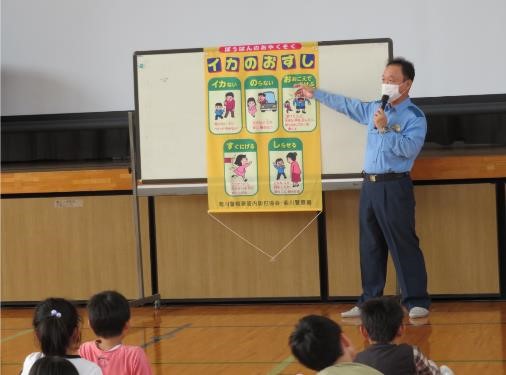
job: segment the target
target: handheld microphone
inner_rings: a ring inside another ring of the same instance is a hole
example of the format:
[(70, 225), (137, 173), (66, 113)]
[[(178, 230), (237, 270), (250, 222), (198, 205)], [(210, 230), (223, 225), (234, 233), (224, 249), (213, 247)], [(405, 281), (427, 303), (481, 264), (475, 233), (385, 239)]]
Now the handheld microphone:
[(386, 94), (381, 97), (381, 109), (384, 110), (387, 104), (389, 99), (389, 95)]

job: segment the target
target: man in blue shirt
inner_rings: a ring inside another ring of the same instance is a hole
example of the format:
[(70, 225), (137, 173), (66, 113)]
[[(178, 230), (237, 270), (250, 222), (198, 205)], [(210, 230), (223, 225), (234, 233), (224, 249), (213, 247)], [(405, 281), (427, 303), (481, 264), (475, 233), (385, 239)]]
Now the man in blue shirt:
[(409, 94), (415, 75), (414, 64), (404, 59), (398, 58), (389, 61), (384, 69), (382, 91), (383, 98), (388, 101), (383, 110), (381, 101), (365, 102), (303, 86), (307, 98), (314, 98), (331, 108), (346, 115), (357, 122), (367, 126), (367, 140), (363, 175), (364, 179), (360, 199), (360, 258), (363, 293), (355, 307), (341, 314), (342, 317), (360, 317), (360, 305), (370, 299), (383, 295), (386, 277), (388, 250), (390, 250), (396, 270), (402, 296), (402, 302), (408, 310), (411, 318), (425, 317), (429, 314), (430, 299), (427, 293), (427, 277), (423, 255), (419, 247), (419, 240), (415, 231), (415, 203), (412, 183), (409, 174), (415, 160), (423, 145), (427, 128), (426, 120), (422, 111), (411, 102)]

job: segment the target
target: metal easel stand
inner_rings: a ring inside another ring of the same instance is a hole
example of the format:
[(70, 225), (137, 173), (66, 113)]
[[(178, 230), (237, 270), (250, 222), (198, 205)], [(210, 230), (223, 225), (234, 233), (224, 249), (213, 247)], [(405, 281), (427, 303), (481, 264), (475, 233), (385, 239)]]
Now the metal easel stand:
[(132, 178), (133, 206), (134, 232), (135, 230), (136, 251), (139, 295), (138, 299), (130, 301), (130, 306), (135, 307), (153, 303), (156, 310), (160, 307), (160, 294), (156, 293), (146, 297), (144, 290), (144, 277), (143, 266), (142, 247), (140, 221), (139, 199), (137, 186), (136, 165), (135, 140), (134, 133), (134, 124), (132, 112), (128, 112), (129, 133), (130, 149), (131, 172)]

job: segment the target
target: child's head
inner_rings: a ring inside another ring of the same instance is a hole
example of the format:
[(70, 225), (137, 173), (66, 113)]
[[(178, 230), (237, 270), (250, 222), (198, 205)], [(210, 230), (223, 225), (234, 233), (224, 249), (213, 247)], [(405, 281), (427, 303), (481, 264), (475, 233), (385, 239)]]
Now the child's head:
[(122, 335), (127, 324), (130, 319), (130, 309), (129, 304), (125, 297), (116, 291), (104, 291), (93, 296), (90, 300), (87, 307), (88, 308), (89, 322), (92, 329), (97, 336), (104, 338), (116, 337)]
[(284, 162), (282, 158), (278, 158), (275, 160), (275, 164), (279, 166), (285, 165), (284, 164)]
[(300, 89), (297, 89), (294, 94), (295, 96), (295, 98), (304, 98), (305, 94), (304, 96), (304, 91), (301, 87)]
[(252, 106), (256, 104), (256, 100), (252, 97), (249, 97), (247, 101), (247, 104)]
[(400, 333), (404, 314), (401, 306), (395, 298), (391, 297), (383, 297), (370, 300), (364, 303), (361, 307), (362, 333), (367, 335), (370, 341), (381, 343), (391, 343)]
[(36, 336), (40, 344), (41, 350), (46, 356), (64, 356), (69, 351), (78, 347), (80, 340), (80, 332), (79, 328), (80, 320), (76, 307), (68, 301), (62, 298), (48, 298), (37, 305), (32, 322)]
[(319, 371), (336, 363), (340, 357), (344, 355), (346, 351), (352, 350), (351, 345), (346, 337), (342, 333), (340, 326), (330, 319), (323, 316), (310, 315), (301, 319), (296, 326), (289, 339), (289, 345), (294, 356), (305, 366), (316, 371)]
[(248, 162), (248, 160), (245, 154), (239, 154), (236, 158), (234, 164), (238, 166), (241, 166)]
[(64, 358), (56, 356), (46, 356), (37, 360), (32, 366), (30, 370), (29, 375), (45, 375), (49, 374), (54, 375), (80, 375), (77, 369), (71, 362)]
[(223, 106), (221, 102), (217, 102), (215, 105), (215, 109), (216, 107), (218, 109), (223, 107)]
[(291, 152), (287, 153), (286, 157), (288, 162), (291, 162), (296, 160), (297, 153), (295, 152)]

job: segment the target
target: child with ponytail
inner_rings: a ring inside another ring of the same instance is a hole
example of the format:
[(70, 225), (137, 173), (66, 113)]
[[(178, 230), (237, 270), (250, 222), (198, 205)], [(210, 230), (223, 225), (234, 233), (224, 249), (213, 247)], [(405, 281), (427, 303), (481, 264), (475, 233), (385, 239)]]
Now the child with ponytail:
[(23, 368), (21, 375), (28, 375), (33, 364), (40, 358), (48, 356), (56, 356), (64, 358), (70, 361), (77, 368), (79, 375), (102, 375), (101, 369), (95, 364), (87, 360), (83, 359), (78, 355), (79, 345), (81, 340), (80, 325), (80, 319), (76, 307), (68, 301), (62, 298), (48, 298), (37, 305), (32, 322), (37, 340), (42, 351), (29, 354), (24, 361)]

